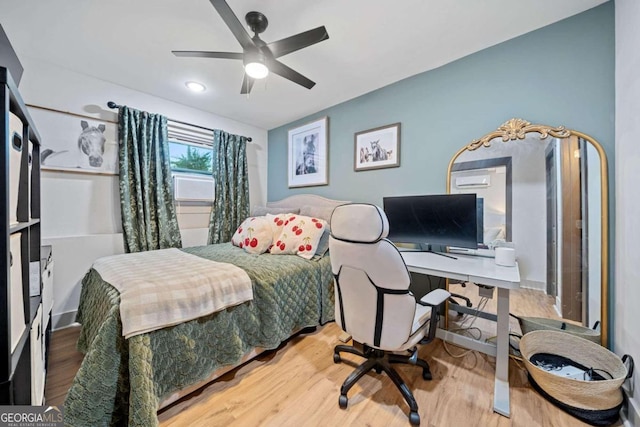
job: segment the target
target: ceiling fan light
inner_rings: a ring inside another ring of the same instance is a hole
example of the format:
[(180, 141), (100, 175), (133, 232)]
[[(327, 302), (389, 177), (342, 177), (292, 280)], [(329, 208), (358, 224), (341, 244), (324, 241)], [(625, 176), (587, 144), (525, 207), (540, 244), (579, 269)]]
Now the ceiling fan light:
[(199, 92), (197, 93), (203, 92), (206, 90), (206, 86), (201, 83), (193, 81), (189, 81), (185, 83), (185, 86), (189, 89), (194, 92)]
[(250, 62), (245, 65), (245, 71), (249, 77), (256, 79), (261, 79), (267, 77), (269, 71), (266, 65), (260, 62)]

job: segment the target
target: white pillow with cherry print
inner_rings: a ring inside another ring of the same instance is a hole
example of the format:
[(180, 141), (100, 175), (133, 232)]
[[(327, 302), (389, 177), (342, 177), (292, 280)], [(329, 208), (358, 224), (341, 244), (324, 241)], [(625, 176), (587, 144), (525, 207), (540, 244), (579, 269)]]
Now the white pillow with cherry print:
[[(282, 251), (286, 250), (286, 244), (283, 245), (283, 242), (278, 240), (281, 235), (284, 228), (288, 225), (290, 221), (294, 221), (299, 215), (292, 213), (283, 213), (285, 214), (274, 215), (266, 214), (267, 219), (270, 219), (270, 223), (272, 227), (273, 233), (273, 245), (278, 241), (278, 246), (283, 246)], [(268, 250), (273, 253), (272, 248)], [(286, 252), (279, 252), (280, 254), (284, 254)], [(296, 253), (287, 251), (286, 253)]]
[(273, 244), (275, 242), (282, 232), (283, 228), (288, 224), (291, 218), (295, 219), (299, 215), (292, 213), (283, 213), (275, 215), (269, 214), (265, 215), (265, 217), (271, 226), (273, 234)]
[(327, 225), (325, 221), (321, 219), (298, 215), (292, 215), (286, 220), (280, 235), (275, 241), (270, 250), (271, 254), (295, 254), (307, 259), (311, 259), (315, 254), (318, 244)]
[(250, 217), (244, 220), (232, 237), (232, 244), (244, 249), (247, 253), (261, 254), (267, 251), (273, 242), (273, 235), (271, 226), (266, 218), (262, 217)]

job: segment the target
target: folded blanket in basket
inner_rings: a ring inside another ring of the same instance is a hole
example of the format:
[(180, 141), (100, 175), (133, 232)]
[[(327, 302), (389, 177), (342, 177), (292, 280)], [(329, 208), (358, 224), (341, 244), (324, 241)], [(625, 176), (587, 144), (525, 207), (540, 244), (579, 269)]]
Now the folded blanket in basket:
[(244, 270), (231, 264), (212, 261), (175, 249), (164, 249), (152, 251), (111, 256), (98, 259), (93, 266), (104, 281), (109, 283), (119, 291), (121, 299), (120, 308), (122, 323), (122, 331), (125, 338), (185, 322), (253, 299), (252, 281)]

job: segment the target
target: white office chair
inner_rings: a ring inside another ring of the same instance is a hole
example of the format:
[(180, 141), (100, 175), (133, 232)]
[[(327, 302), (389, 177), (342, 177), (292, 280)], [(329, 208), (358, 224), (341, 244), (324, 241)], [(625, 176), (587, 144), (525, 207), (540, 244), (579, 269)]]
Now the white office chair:
[[(347, 392), (358, 380), (372, 369), (377, 373), (386, 372), (400, 391), (410, 407), (409, 421), (414, 425), (421, 423), (417, 404), (412, 393), (391, 364), (396, 363), (406, 363), (422, 367), (424, 380), (431, 380), (431, 373), (427, 362), (417, 357), (417, 344), (431, 341), (435, 336), (439, 306), (451, 295), (443, 289), (436, 289), (417, 301), (409, 290), (410, 276), (400, 252), (386, 237), (389, 229), (387, 217), (380, 207), (368, 204), (348, 204), (337, 207), (333, 212), (330, 223), (331, 233), (329, 242), (332, 270), (335, 277), (336, 321), (344, 331), (350, 334), (355, 342), (362, 344), (363, 350), (348, 345), (337, 345), (334, 350), (334, 362), (341, 362), (340, 352), (347, 352), (366, 358), (347, 378), (342, 385), (339, 400), (340, 407), (344, 409), (348, 403)], [(407, 350), (408, 354), (397, 354)]]

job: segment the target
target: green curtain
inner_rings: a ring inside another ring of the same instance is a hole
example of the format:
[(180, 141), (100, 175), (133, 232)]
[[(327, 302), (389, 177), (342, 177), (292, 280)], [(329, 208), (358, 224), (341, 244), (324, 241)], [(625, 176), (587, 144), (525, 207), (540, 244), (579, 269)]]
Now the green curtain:
[(181, 247), (181, 238), (173, 198), (167, 128), (167, 118), (161, 115), (145, 112), (122, 106), (119, 110), (119, 181), (122, 221), (125, 247), (125, 252), (134, 252), (175, 247)]
[(249, 192), (248, 169), (246, 154), (246, 148), (247, 138), (242, 136), (230, 134), (220, 130), (215, 130), (213, 148), (213, 174), (215, 181), (215, 199), (211, 213), (208, 242), (211, 244), (216, 243), (228, 242), (239, 225), (249, 214)]

